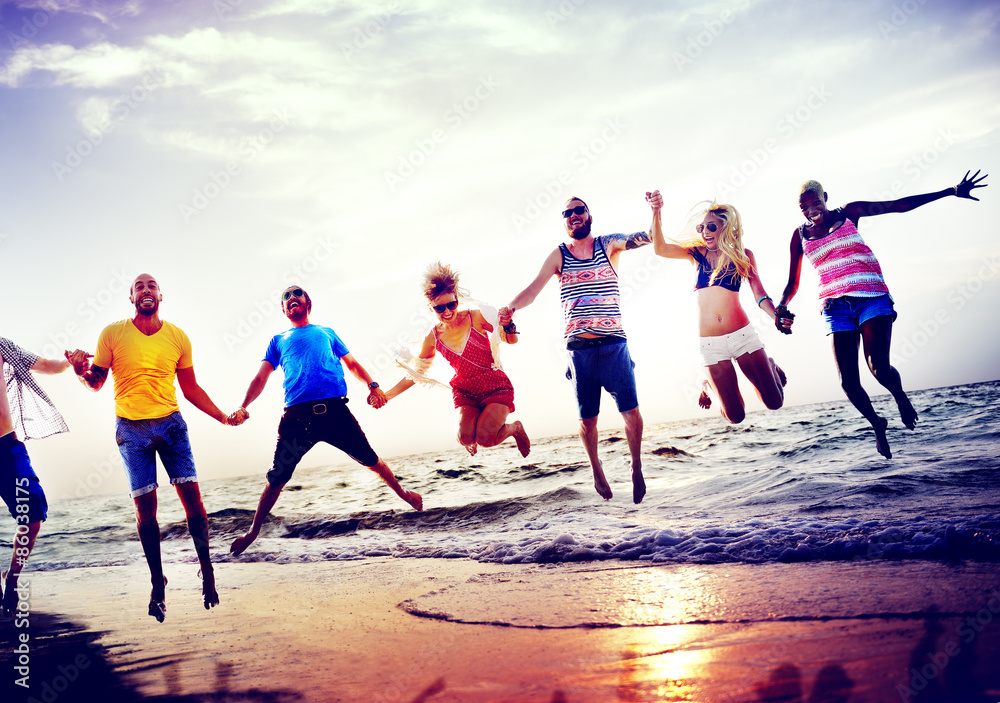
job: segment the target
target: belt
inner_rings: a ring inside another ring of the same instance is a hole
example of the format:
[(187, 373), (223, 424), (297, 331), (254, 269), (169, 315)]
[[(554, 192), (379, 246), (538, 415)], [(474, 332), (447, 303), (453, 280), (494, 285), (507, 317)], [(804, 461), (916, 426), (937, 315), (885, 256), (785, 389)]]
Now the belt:
[(592, 338), (572, 337), (567, 340), (567, 349), (572, 350), (580, 350), (598, 347), (604, 345), (620, 344), (626, 341), (625, 337), (607, 335)]
[(320, 415), (325, 414), (328, 410), (330, 405), (341, 404), (346, 404), (349, 399), (345, 396), (341, 397), (329, 398), (316, 401), (308, 401), (295, 404), (287, 407), (285, 412)]

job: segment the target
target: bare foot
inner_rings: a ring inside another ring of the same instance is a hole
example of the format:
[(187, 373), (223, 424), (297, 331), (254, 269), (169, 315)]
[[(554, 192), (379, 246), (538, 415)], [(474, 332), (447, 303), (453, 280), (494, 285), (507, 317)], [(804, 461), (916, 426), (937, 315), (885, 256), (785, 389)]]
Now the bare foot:
[(607, 481), (603, 471), (603, 466), (601, 462), (599, 462), (597, 467), (594, 467), (593, 471), (594, 475), (594, 485), (597, 492), (600, 496), (606, 500), (610, 500), (613, 496), (612, 491)]
[(206, 574), (203, 570), (199, 570), (199, 576), (202, 580), (202, 590), (204, 607), (207, 610), (219, 604), (220, 600), (215, 583), (214, 569), (210, 569)]
[(787, 378), (785, 373), (776, 363), (773, 358), (769, 358), (770, 363), (773, 371), (779, 382), (781, 387), (785, 387), (787, 383)]
[(463, 446), (469, 454), (471, 456), (475, 456), (478, 450), (478, 446), (476, 443), (472, 443), (468, 445), (463, 445)]
[(238, 556), (244, 552), (256, 539), (257, 535), (251, 531), (249, 531), (235, 540), (234, 541), (231, 546), (230, 551), (234, 556)]
[(167, 584), (167, 577), (163, 575), (163, 585), (158, 587), (154, 586), (151, 590), (150, 601), (148, 607), (148, 615), (156, 618), (158, 622), (162, 623), (165, 619), (166, 610), (165, 599), (165, 587)]
[(633, 497), (633, 501), (636, 505), (641, 503), (646, 493), (646, 487), (641, 467), (632, 469)]
[(887, 459), (891, 459), (892, 455), (889, 446), (886, 435), (886, 429), (889, 422), (885, 419), (878, 416), (878, 422), (873, 427), (876, 437), (876, 447), (878, 452)]
[(515, 421), (512, 425), (514, 429), (514, 432), (513, 436), (517, 445), (518, 450), (523, 457), (527, 457), (530, 452), (530, 441), (520, 421)]
[(908, 399), (904, 394), (902, 401), (897, 400), (897, 404), (903, 424), (910, 430), (914, 429), (918, 418), (917, 413)]
[(699, 406), (703, 409), (710, 409), (712, 402), (709, 394), (710, 388), (710, 383), (706, 380), (703, 381), (702, 390), (699, 396), (698, 401)]
[(405, 491), (404, 501), (408, 503), (413, 509), (419, 512), (422, 511), (422, 496), (414, 491)]

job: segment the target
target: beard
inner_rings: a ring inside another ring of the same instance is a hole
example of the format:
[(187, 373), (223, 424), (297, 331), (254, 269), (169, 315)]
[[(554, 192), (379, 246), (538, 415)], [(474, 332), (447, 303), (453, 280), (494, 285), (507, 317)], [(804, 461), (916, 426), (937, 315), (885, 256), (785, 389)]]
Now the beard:
[(577, 240), (583, 239), (590, 235), (592, 222), (590, 218), (588, 218), (588, 221), (578, 229), (570, 233), (571, 237)]
[(144, 317), (151, 317), (157, 314), (158, 310), (158, 301), (154, 301), (154, 304), (152, 308), (148, 309), (140, 307), (140, 305), (136, 304), (136, 312), (140, 315)]

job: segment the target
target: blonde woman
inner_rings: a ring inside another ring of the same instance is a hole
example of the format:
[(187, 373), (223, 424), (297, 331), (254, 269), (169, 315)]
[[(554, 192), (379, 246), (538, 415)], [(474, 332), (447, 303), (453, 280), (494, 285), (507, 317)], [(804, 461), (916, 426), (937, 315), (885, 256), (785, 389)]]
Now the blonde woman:
[(760, 308), (774, 320), (774, 306), (763, 287), (752, 252), (742, 245), (743, 228), (740, 215), (734, 206), (713, 202), (701, 211), (696, 235), (679, 242), (667, 242), (663, 235), (659, 213), (654, 217), (653, 234), (654, 252), (661, 257), (690, 260), (696, 268), (695, 290), (699, 309), (700, 346), (708, 378), (698, 403), (706, 409), (711, 405), (710, 391), (718, 398), (722, 415), (731, 423), (738, 424), (745, 418), (745, 409), (733, 360), (753, 385), (765, 406), (770, 409), (780, 408), (783, 403), (784, 373), (766, 353), (739, 300), (741, 281), (747, 281)]
[(418, 357), (414, 362), (415, 374), (405, 377), (386, 393), (386, 400), (390, 401), (414, 385), (430, 366), (437, 352), (441, 352), (455, 372), (450, 382), (455, 406), (458, 412), (458, 441), (473, 456), (479, 446), (493, 447), (512, 437), (523, 457), (530, 453), (530, 442), (521, 422), (506, 423), (507, 416), (514, 410), (514, 391), (509, 378), (498, 363), (498, 342), (517, 343), (517, 332), (509, 316), (497, 322), (501, 329), (486, 319), (482, 310), (474, 308), (458, 309), (465, 292), (458, 287), (459, 275), (448, 266), (437, 262), (430, 267), (424, 277), (424, 294), (438, 321), (425, 337)]

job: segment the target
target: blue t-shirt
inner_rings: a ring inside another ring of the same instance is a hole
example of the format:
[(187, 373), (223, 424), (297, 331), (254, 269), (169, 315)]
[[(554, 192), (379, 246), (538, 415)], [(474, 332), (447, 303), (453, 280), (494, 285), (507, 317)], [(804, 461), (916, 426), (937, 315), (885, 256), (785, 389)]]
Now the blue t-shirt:
[(280, 366), (284, 373), (285, 407), (298, 403), (348, 395), (341, 358), (349, 352), (345, 345), (331, 328), (311, 324), (304, 327), (290, 329), (273, 337), (269, 345), (264, 359), (276, 369)]

